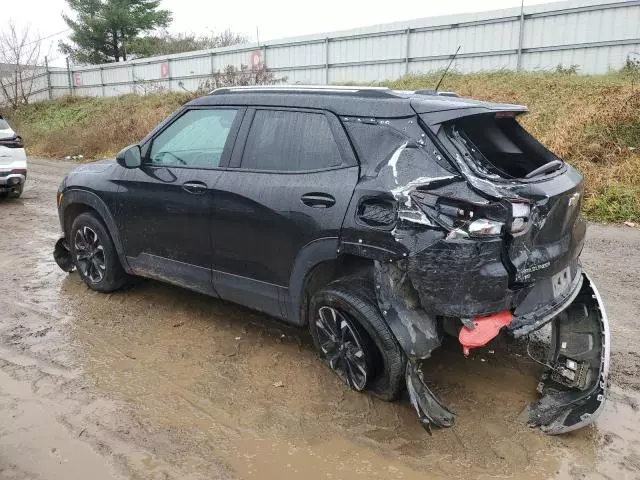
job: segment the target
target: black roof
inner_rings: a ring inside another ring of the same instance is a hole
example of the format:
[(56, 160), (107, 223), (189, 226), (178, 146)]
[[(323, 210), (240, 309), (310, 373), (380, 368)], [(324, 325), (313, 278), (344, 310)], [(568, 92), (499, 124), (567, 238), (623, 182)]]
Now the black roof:
[(215, 90), (208, 95), (191, 101), (186, 105), (242, 105), (325, 109), (342, 116), (352, 116), (386, 118), (412, 116), (416, 113), (432, 113), (439, 112), (441, 116), (446, 111), (465, 109), (478, 112), (506, 111), (525, 112), (527, 107), (515, 105), (487, 103), (459, 97), (449, 92), (435, 92), (424, 90), (418, 92), (393, 90), (383, 87), (334, 86), (272, 85), (270, 86), (238, 87), (228, 87)]

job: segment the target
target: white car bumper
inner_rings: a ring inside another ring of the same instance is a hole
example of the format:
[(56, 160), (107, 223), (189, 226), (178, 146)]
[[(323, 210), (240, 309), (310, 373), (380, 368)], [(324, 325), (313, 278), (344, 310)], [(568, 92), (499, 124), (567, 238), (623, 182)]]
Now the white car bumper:
[(0, 192), (15, 188), (25, 184), (27, 173), (27, 160), (24, 148), (6, 148), (0, 146)]

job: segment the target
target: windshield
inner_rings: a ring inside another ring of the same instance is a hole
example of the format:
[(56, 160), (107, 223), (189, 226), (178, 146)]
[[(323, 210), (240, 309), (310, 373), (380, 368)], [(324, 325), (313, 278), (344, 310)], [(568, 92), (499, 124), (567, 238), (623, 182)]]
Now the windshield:
[(0, 130), (4, 130), (11, 129), (7, 121), (2, 118), (0, 116)]

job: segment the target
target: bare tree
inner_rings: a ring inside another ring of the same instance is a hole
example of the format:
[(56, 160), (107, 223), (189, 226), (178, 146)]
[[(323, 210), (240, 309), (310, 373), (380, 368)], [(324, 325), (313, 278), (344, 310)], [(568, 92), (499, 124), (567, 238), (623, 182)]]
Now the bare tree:
[(42, 75), (39, 71), (39, 66), (41, 41), (39, 37), (31, 35), (29, 26), (19, 29), (13, 21), (9, 20), (6, 26), (0, 33), (0, 91), (5, 101), (15, 108), (19, 105), (28, 103), (37, 77)]

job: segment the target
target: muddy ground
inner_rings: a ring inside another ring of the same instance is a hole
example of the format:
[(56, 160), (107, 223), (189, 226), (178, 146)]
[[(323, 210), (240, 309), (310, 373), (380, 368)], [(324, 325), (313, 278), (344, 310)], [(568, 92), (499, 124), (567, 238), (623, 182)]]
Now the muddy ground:
[(502, 337), (465, 359), (455, 344), (445, 346), (428, 363), (433, 386), (458, 416), (455, 428), (435, 431), (430, 438), (419, 425), (407, 400), (389, 404), (348, 390), (316, 358), (306, 334), (243, 308), (152, 281), (144, 281), (126, 291), (107, 295), (89, 291), (75, 274), (64, 274), (53, 262), (51, 252), (59, 231), (54, 199), (57, 186), (72, 163), (32, 159), (26, 191), (20, 200), (0, 201), (0, 478), (86, 480), (121, 478), (146, 479), (279, 478), (329, 479), (498, 478), (640, 478), (640, 393), (638, 331), (640, 324), (640, 230), (591, 224), (583, 259), (600, 289), (608, 309), (613, 335), (611, 390), (606, 410), (594, 426), (565, 436), (549, 437), (525, 426), (522, 413), (534, 397), (539, 369), (519, 346)]

